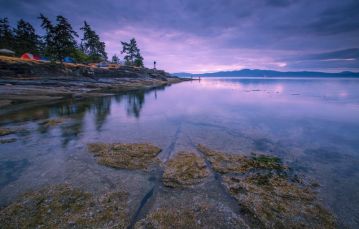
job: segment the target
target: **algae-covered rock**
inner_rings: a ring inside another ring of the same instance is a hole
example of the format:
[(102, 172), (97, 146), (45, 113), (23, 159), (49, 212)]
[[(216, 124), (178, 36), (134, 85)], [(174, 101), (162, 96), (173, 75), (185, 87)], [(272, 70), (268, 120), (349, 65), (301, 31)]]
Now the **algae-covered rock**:
[(5, 139), (0, 139), (0, 144), (6, 144), (15, 142), (18, 140), (15, 138), (7, 138)]
[(165, 169), (162, 178), (164, 185), (171, 187), (180, 187), (192, 185), (200, 183), (203, 179), (209, 175), (209, 172), (206, 165), (204, 159), (198, 156), (194, 153), (188, 152), (179, 152), (171, 159), (166, 163)]
[(107, 194), (98, 198), (89, 193), (84, 192), (78, 189), (72, 188), (66, 185), (58, 185), (49, 187), (40, 191), (26, 194), (18, 201), (9, 205), (0, 211), (0, 226), (6, 228), (66, 228), (70, 227), (85, 228), (126, 228), (129, 224), (129, 216), (127, 208), (127, 194), (123, 192), (119, 192)]
[(297, 175), (291, 175), (287, 166), (283, 165), (282, 161), (278, 158), (267, 155), (257, 155), (247, 156), (227, 154), (211, 150), (200, 144), (197, 149), (202, 152), (210, 162), (213, 170), (222, 174), (221, 182), (231, 196), (237, 200), (243, 212), (249, 219), (253, 227), (258, 228), (335, 228), (336, 226), (334, 217), (324, 208), (320, 204), (316, 197), (315, 193), (310, 185), (306, 185), (298, 180)]
[(229, 216), (227, 215), (215, 206), (211, 204), (202, 202), (204, 203), (191, 204), (193, 206), (179, 206), (168, 208), (166, 207), (158, 208), (149, 213), (146, 218), (137, 222), (134, 227), (136, 229), (150, 229), (148, 228), (165, 229), (171, 228), (175, 229), (180, 228), (186, 229), (189, 228), (193, 229), (200, 228), (207, 229), (228, 228), (239, 229), (248, 228), (248, 226), (243, 222), (241, 218), (234, 214)]
[(89, 152), (92, 152), (97, 159), (98, 163), (108, 166), (116, 168), (129, 169), (148, 169), (152, 165), (160, 162), (157, 156), (160, 153), (161, 149), (157, 147), (150, 144), (145, 143), (139, 144), (138, 143), (134, 144), (113, 144), (97, 143), (88, 144)]
[(171, 228), (198, 228), (195, 217), (194, 212), (190, 210), (183, 210), (173, 209), (161, 208), (163, 209), (158, 209), (146, 217), (147, 218), (136, 223), (135, 228), (138, 229), (143, 229), (154, 228), (158, 229)]
[(279, 158), (273, 156), (265, 155), (255, 155), (249, 156), (229, 154), (224, 153), (215, 151), (208, 148), (202, 145), (198, 145), (197, 147), (199, 151), (203, 153), (207, 158), (211, 164), (212, 168), (217, 172), (224, 174), (233, 172), (238, 173), (244, 173), (254, 169), (271, 169), (279, 171), (282, 171), (286, 169), (286, 166), (284, 166)]
[(222, 183), (228, 191), (238, 202), (245, 213), (250, 217), (254, 219), (256, 226), (267, 228), (335, 228), (335, 221), (332, 215), (317, 202), (315, 193), (310, 189), (298, 183), (290, 182), (285, 177), (276, 175), (267, 175), (251, 174), (247, 176), (223, 175)]
[(0, 128), (0, 136), (3, 136), (15, 133), (15, 131), (11, 129), (7, 128)]
[(57, 118), (53, 119), (48, 119), (44, 121), (43, 121), (39, 124), (43, 125), (41, 126), (45, 128), (54, 127), (64, 122), (64, 119), (60, 118)]

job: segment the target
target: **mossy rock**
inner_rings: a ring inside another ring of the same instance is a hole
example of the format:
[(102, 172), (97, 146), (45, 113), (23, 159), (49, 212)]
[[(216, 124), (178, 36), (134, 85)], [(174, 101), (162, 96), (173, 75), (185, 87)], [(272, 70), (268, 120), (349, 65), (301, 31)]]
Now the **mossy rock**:
[(287, 167), (283, 165), (281, 160), (276, 157), (268, 155), (256, 155), (254, 154), (250, 157), (242, 155), (224, 153), (212, 150), (202, 145), (198, 145), (197, 148), (199, 151), (203, 153), (211, 164), (212, 167), (215, 171), (223, 174), (228, 173), (243, 173), (247, 172), (251, 170), (257, 170), (261, 169), (268, 170), (275, 170), (279, 172), (283, 171), (287, 169)]
[(211, 204), (202, 202), (204, 203), (193, 203), (192, 206), (177, 206), (176, 208), (172, 207), (162, 207), (155, 209), (147, 215), (147, 217), (137, 222), (134, 227), (136, 229), (150, 229), (148, 228), (165, 229), (171, 228), (175, 229), (180, 228), (186, 229), (188, 228), (195, 229), (207, 229), (228, 228), (239, 229), (248, 228), (241, 218), (236, 215), (227, 215), (223, 212), (217, 207)]
[(0, 144), (6, 144), (15, 142), (18, 140), (15, 138), (8, 138), (6, 139), (0, 139)]
[(123, 169), (147, 169), (151, 166), (159, 163), (157, 156), (161, 151), (161, 149), (148, 143), (122, 144), (119, 143), (117, 144), (93, 143), (88, 145), (89, 151), (93, 153), (96, 158), (98, 163), (111, 167)]
[(85, 228), (126, 228), (129, 224), (129, 216), (127, 208), (127, 193), (122, 192), (110, 193), (97, 198), (91, 194), (66, 185), (59, 185), (49, 187), (39, 191), (25, 194), (19, 201), (11, 204), (0, 211), (0, 224), (5, 228), (66, 228), (70, 227)]
[(43, 121), (40, 123), (42, 127), (46, 128), (53, 127), (57, 126), (58, 125), (63, 123), (64, 121), (64, 119), (60, 118), (56, 118), (54, 119), (50, 119)]
[(174, 187), (183, 187), (192, 185), (200, 183), (203, 179), (209, 175), (209, 172), (204, 159), (191, 152), (178, 152), (175, 156), (166, 163), (165, 168), (163, 175), (162, 180), (165, 186)]
[(256, 155), (248, 156), (227, 154), (212, 150), (202, 145), (198, 145), (198, 150), (203, 153), (210, 162), (213, 170), (220, 173), (222, 178), (221, 182), (231, 196), (237, 200), (242, 209), (244, 214), (248, 217), (251, 222), (253, 227), (258, 228), (335, 228), (336, 224), (335, 219), (331, 213), (321, 206), (311, 186), (300, 183), (295, 175), (290, 175), (288, 167), (284, 165), (279, 158), (268, 155)]
[(248, 217), (252, 218), (255, 226), (261, 228), (336, 228), (335, 218), (324, 208), (320, 204), (317, 200), (314, 192), (309, 188), (298, 183), (288, 181), (285, 177), (277, 175), (266, 175), (252, 174), (247, 176), (223, 175), (222, 183), (231, 195), (236, 199), (243, 210)]
[(10, 135), (11, 134), (15, 133), (15, 130), (14, 130), (7, 128), (0, 128), (0, 136)]

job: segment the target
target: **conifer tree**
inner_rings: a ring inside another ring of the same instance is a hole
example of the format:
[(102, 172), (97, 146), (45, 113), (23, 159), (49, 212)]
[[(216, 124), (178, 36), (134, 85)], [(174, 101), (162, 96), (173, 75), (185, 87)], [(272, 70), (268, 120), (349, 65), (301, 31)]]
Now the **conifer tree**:
[(42, 50), (43, 54), (52, 60), (56, 60), (55, 51), (56, 53), (55, 46), (55, 40), (54, 42), (55, 36), (55, 29), (53, 25), (49, 19), (45, 16), (43, 14), (39, 14), (41, 15), (38, 17), (42, 22), (41, 27), (45, 30), (46, 34), (42, 37), (43, 44), (42, 42)]
[(57, 24), (55, 28), (55, 38), (54, 40), (56, 48), (56, 56), (58, 60), (63, 61), (64, 57), (71, 56), (75, 52), (77, 45), (75, 38), (76, 37), (78, 37), (77, 33), (74, 31), (71, 25), (65, 17), (61, 16), (57, 16), (56, 20)]
[(101, 41), (99, 36), (90, 26), (85, 20), (84, 22), (84, 26), (80, 29), (84, 32), (83, 37), (81, 41), (81, 48), (86, 55), (88, 55), (90, 60), (96, 62), (103, 60), (107, 60), (107, 54), (105, 50), (105, 43)]
[(7, 17), (0, 19), (0, 48), (13, 49), (14, 47), (14, 38), (13, 33), (10, 27), (9, 22)]
[(57, 24), (54, 26), (48, 18), (41, 14), (39, 18), (42, 20), (42, 28), (46, 31), (46, 35), (44, 37), (45, 42), (46, 46), (45, 51), (46, 55), (52, 60), (57, 60), (62, 62), (65, 57), (69, 56), (73, 56), (74, 52), (76, 51), (77, 45), (75, 37), (78, 37), (77, 33), (73, 29), (71, 25), (66, 18), (60, 15), (56, 17)]
[(40, 36), (36, 35), (35, 30), (31, 24), (22, 19), (18, 21), (16, 30), (15, 28), (14, 31), (15, 35), (15, 50), (18, 55), (20, 55), (24, 53), (29, 52), (33, 54), (39, 54), (39, 48), (40, 44), (39, 37)]
[(140, 49), (137, 47), (137, 43), (135, 39), (136, 38), (132, 38), (129, 43), (125, 42), (121, 42), (122, 46), (123, 44), (123, 49), (121, 53), (121, 54), (125, 54), (124, 60), (126, 65), (130, 65), (134, 66), (143, 67), (143, 58), (140, 53)]

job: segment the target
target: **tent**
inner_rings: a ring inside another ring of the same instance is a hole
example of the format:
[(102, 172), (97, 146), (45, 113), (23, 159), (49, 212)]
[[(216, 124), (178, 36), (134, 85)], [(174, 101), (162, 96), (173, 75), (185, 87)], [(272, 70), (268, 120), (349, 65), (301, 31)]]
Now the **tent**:
[(65, 57), (63, 61), (66, 63), (73, 63), (74, 62), (73, 58), (69, 57)]
[(13, 56), (15, 56), (15, 52), (11, 50), (7, 49), (0, 49), (0, 55)]
[(40, 61), (47, 62), (49, 62), (49, 59), (45, 57), (41, 57)]
[(21, 58), (21, 59), (34, 60), (40, 60), (41, 59), (40, 56), (34, 55), (30, 53), (26, 53), (22, 55)]

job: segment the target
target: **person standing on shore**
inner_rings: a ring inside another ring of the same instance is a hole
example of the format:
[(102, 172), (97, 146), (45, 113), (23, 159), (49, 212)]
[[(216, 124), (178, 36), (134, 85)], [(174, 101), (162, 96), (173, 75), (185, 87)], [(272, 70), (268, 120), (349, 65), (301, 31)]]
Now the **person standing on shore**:
[(156, 61), (154, 61), (154, 69), (156, 69)]

